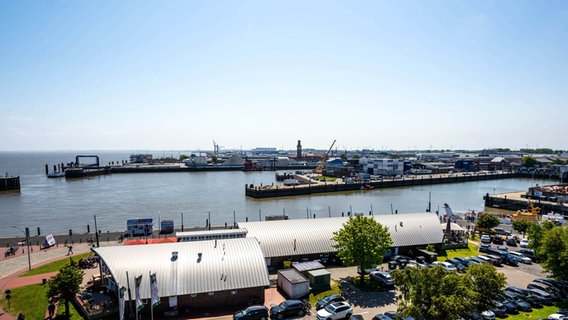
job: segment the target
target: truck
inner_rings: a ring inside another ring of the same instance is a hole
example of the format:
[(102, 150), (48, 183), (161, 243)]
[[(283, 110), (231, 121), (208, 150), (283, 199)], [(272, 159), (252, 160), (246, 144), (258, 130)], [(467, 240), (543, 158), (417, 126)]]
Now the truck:
[(141, 236), (147, 236), (153, 233), (153, 218), (138, 218), (136, 219), (127, 219), (127, 233), (124, 235), (128, 237)]

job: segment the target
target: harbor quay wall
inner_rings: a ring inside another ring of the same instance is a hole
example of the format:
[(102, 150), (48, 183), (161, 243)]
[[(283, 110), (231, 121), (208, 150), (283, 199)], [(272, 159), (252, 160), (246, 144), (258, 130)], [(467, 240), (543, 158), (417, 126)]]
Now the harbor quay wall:
[(245, 191), (246, 196), (254, 198), (266, 198), (316, 194), (316, 193), (339, 192), (374, 189), (427, 185), (465, 182), (474, 181), (514, 178), (519, 176), (515, 173), (499, 172), (501, 173), (491, 173), (480, 175), (430, 175), (396, 178), (386, 178), (382, 180), (349, 183), (341, 182), (327, 182), (311, 183), (293, 186), (263, 186), (245, 185)]
[(556, 202), (540, 200), (530, 200), (525, 197), (526, 192), (514, 192), (510, 193), (496, 194), (494, 195), (486, 194), (483, 198), (485, 202), (485, 207), (512, 211), (523, 210), (529, 210), (529, 200), (537, 207), (541, 208), (541, 213), (545, 214), (552, 212), (563, 214), (564, 216), (568, 216), (568, 207)]

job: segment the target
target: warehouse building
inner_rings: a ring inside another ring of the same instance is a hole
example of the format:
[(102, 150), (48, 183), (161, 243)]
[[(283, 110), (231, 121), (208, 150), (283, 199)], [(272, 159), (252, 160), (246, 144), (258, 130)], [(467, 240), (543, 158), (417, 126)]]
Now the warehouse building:
[[(302, 219), (250, 222), (239, 223), (238, 227), (247, 231), (247, 237), (255, 237), (259, 241), (267, 266), (274, 268), (280, 268), (285, 261), (292, 261), (325, 260), (334, 258), (337, 251), (332, 240), (333, 233), (341, 229), (344, 223), (348, 221), (349, 217), (334, 217), (332, 218)], [(392, 250), (394, 254), (401, 253), (430, 244), (436, 245), (442, 243), (443, 235), (438, 216), (433, 213), (419, 213), (415, 214), (373, 215), (375, 220), (388, 228), (393, 242)]]
[(117, 293), (118, 288), (129, 285), (134, 293), (134, 278), (143, 275), (139, 293), (142, 300), (151, 298), (149, 278), (149, 273), (156, 273), (161, 301), (158, 311), (167, 312), (174, 310), (186, 310), (219, 306), (241, 306), (253, 303), (264, 303), (264, 289), (270, 285), (268, 271), (257, 239), (250, 237), (246, 238), (170, 243), (138, 246), (117, 246), (93, 248), (94, 252), (100, 257), (102, 277), (106, 282), (106, 288)]

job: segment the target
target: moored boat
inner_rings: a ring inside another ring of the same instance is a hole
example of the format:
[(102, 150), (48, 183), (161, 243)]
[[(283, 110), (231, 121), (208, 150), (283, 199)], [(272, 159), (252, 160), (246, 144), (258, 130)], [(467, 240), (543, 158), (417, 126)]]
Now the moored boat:
[(65, 172), (61, 171), (52, 171), (48, 173), (47, 177), (50, 178), (56, 178), (65, 177)]

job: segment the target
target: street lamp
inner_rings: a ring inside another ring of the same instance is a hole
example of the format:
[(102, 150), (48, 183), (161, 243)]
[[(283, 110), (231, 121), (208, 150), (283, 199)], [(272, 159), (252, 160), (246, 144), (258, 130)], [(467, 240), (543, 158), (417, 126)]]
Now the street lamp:
[(25, 231), (20, 228), (21, 227), (15, 226), (11, 226), (12, 228), (16, 228), (24, 233), (26, 240), (27, 249), (28, 261), (29, 270), (31, 270), (31, 265), (30, 252), (29, 233), (29, 228), (27, 227), (26, 226)]

